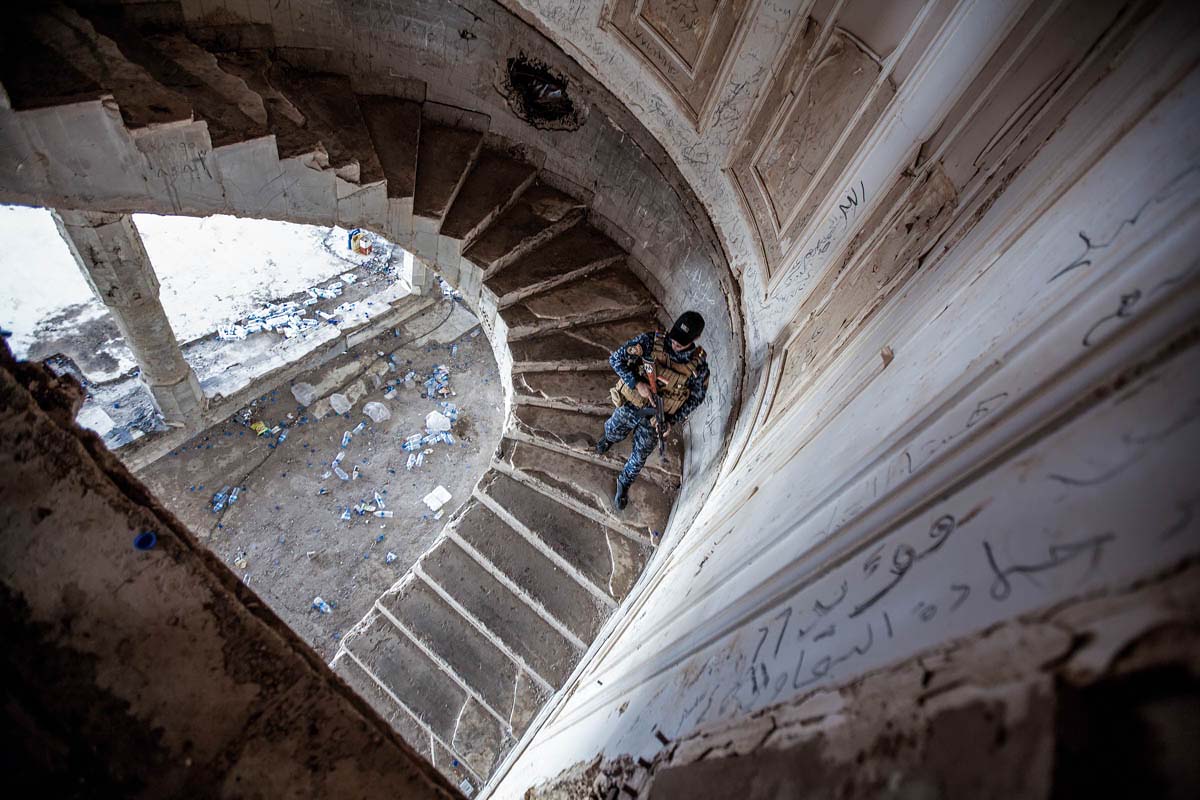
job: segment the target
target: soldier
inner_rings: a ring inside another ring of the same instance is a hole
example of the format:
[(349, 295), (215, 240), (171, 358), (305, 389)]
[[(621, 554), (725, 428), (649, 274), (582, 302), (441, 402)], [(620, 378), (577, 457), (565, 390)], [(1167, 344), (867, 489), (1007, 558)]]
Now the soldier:
[[(633, 449), (618, 479), (613, 504), (618, 511), (627, 506), (629, 490), (661, 436), (665, 437), (673, 425), (682, 424), (706, 396), (709, 372), (705, 351), (695, 343), (705, 326), (702, 316), (693, 310), (681, 315), (667, 334), (661, 331), (648, 332), (630, 340), (610, 355), (610, 364), (620, 379), (611, 392), (615, 410), (604, 426), (604, 433), (594, 448), (600, 455), (633, 432)], [(654, 400), (655, 388), (663, 402), (664, 430), (658, 431)], [(652, 388), (646, 377), (646, 368), (651, 365), (658, 385)]]

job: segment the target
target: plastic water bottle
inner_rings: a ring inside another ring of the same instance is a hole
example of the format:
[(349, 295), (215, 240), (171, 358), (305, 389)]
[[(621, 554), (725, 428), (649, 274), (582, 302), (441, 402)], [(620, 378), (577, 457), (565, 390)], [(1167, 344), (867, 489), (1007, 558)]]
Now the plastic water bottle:
[(386, 508), (384, 500), (379, 492), (375, 490), (374, 497), (375, 503), (377, 508), (382, 510)]
[(365, 429), (366, 425), (366, 421), (360, 421), (352, 431), (356, 434), (361, 432)]
[(349, 431), (345, 431), (341, 441), (341, 445), (344, 449), (348, 446), (351, 441), (352, 437), (352, 433)]
[(349, 475), (339, 466), (335, 466), (334, 471), (337, 476), (340, 480), (346, 481), (350, 479)]
[(237, 502), (240, 492), (240, 486), (233, 488), (228, 498), (228, 505), (231, 506)]
[(319, 596), (313, 598), (312, 607), (323, 614), (329, 614), (332, 610), (331, 606)]
[(331, 466), (336, 467), (341, 463), (345, 456), (345, 451), (343, 450), (337, 454), (332, 462)]
[(352, 517), (352, 515), (350, 507), (345, 507), (340, 517), (343, 521), (349, 521)]
[(394, 516), (394, 512), (391, 510), (377, 510), (373, 512), (373, 516), (380, 518), (391, 518)]
[(352, 480), (356, 480), (360, 477), (360, 473), (358, 465), (354, 465), (351, 475)]
[(277, 439), (277, 444), (281, 444), (286, 441), (288, 436), (288, 432), (285, 428), (284, 430), (282, 430)]

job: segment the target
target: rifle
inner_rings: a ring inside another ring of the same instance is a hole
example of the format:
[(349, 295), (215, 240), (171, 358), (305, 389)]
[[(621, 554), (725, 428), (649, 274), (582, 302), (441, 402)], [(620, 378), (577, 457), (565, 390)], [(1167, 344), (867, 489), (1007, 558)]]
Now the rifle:
[[(653, 357), (643, 357), (643, 372), (650, 386), (651, 400), (653, 407), (653, 415), (656, 420), (656, 429), (658, 436), (658, 445), (660, 460), (664, 463), (666, 462), (665, 447), (665, 421), (663, 400), (657, 389), (657, 380), (656, 367)], [(650, 417), (651, 409), (647, 408), (643, 413)]]

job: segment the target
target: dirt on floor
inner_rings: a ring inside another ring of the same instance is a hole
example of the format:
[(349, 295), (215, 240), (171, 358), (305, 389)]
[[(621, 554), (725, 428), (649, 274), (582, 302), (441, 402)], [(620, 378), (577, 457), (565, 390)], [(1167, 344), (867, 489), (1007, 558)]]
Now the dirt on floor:
[[(235, 417), (204, 432), (139, 473), (140, 479), (325, 659), (331, 658), (343, 633), (362, 618), (379, 595), (400, 579), (436, 536), (487, 469), (503, 430), (503, 390), (490, 345), (464, 307), (446, 301), (344, 356), (295, 379), (311, 384), (362, 354), (392, 353), (397, 369), (385, 377), (396, 381), (415, 370), (416, 379), (397, 388), (394, 399), (385, 399), (382, 390), (373, 391), (345, 414), (312, 421), (285, 384), (262, 395), (252, 418), (272, 427), (285, 423), (288, 436), (279, 444), (277, 435), (259, 436)], [(440, 408), (438, 400), (423, 398), (425, 380), (439, 363), (447, 366), (459, 416), (451, 431), (455, 442), (430, 444), (422, 465), (408, 470), (409, 453), (400, 446), (409, 435), (425, 432), (426, 414)], [(441, 484), (452, 496), (437, 519), (421, 500)], [(213, 495), (225, 487), (241, 486), (237, 502), (218, 513), (212, 510)], [(391, 418), (376, 424), (362, 412), (367, 401), (380, 401), (391, 411)], [(331, 472), (334, 456), (345, 449), (342, 469), (360, 476), (345, 482)], [(355, 508), (376, 505), (376, 491), (394, 517), (380, 518)], [(318, 596), (332, 608), (327, 614), (313, 606)], [(348, 430), (353, 438), (344, 449), (341, 441)], [(349, 521), (341, 518), (351, 508)]]

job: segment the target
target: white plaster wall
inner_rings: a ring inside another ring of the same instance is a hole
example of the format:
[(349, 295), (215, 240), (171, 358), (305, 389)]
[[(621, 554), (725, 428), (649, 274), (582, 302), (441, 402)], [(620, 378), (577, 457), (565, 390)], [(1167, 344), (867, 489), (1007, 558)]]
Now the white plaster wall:
[[(1200, 551), (1196, 444), (1200, 442), (1200, 357), (1195, 346), (1169, 360), (1154, 355), (1200, 319), (1200, 147), (1193, 133), (1200, 121), (1197, 13), (1170, 2), (1142, 23), (1114, 71), (1088, 92), (1050, 139), (951, 251), (938, 257), (865, 325), (812, 386), (764, 425), (755, 400), (746, 401), (735, 442), (751, 441), (736, 467), (725, 471), (693, 527), (663, 561), (621, 625), (497, 788), (496, 797), (517, 797), (529, 786), (597, 754), (651, 756), (662, 746), (654, 731), (674, 739), (709, 721), (733, 718), (898, 660), (1006, 618), (1091, 591), (1127, 585)], [(905, 149), (886, 137), (876, 137), (856, 159), (863, 165)], [(932, 132), (937, 119), (899, 119), (899, 129)], [(747, 318), (759, 335), (771, 328), (762, 315), (747, 299)], [(1098, 387), (1115, 387), (1126, 370), (1137, 380), (1099, 401)], [(936, 116), (945, 104), (921, 105), (916, 98), (905, 108)], [(945, 63), (930, 72), (930, 87), (951, 78)], [(568, 19), (535, 2), (548, 26)], [(996, 13), (964, 2), (957, 12)], [(878, 355), (886, 345), (896, 354), (888, 365)], [(656, 119), (655, 133), (673, 129)]]

